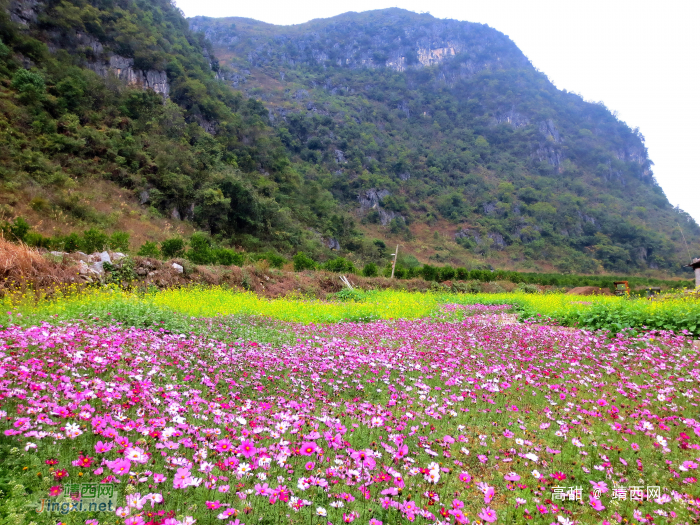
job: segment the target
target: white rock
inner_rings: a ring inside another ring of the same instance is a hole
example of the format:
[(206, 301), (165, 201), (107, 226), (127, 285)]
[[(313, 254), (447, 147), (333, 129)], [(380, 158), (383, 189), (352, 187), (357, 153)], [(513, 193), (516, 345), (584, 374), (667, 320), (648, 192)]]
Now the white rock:
[(89, 265), (89, 270), (94, 273), (98, 275), (103, 275), (104, 271), (103, 264), (105, 264), (101, 261), (97, 262), (95, 262)]
[(100, 256), (100, 261), (104, 263), (104, 262), (111, 263), (111, 259), (108, 252), (106, 251), (104, 251), (99, 254)]
[(184, 271), (184, 269), (182, 265), (176, 263), (172, 263), (172, 267), (179, 273), (183, 273)]
[(112, 260), (117, 261), (122, 259), (126, 257), (126, 255), (122, 253), (118, 252), (116, 252), (112, 254)]
[(79, 260), (78, 265), (78, 270), (81, 275), (86, 275), (88, 274), (90, 270), (87, 264), (83, 260)]
[(55, 257), (62, 257), (68, 254), (65, 252), (55, 251), (51, 251), (50, 254)]

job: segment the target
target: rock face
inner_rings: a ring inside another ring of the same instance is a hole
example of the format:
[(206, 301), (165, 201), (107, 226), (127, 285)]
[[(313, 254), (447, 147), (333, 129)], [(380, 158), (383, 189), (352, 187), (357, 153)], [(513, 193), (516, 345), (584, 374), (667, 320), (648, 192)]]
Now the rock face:
[(106, 78), (109, 74), (113, 74), (125, 83), (129, 85), (141, 87), (145, 89), (151, 89), (165, 98), (169, 97), (170, 88), (166, 72), (153, 70), (145, 71), (133, 68), (134, 60), (117, 55), (110, 55), (106, 59), (95, 62), (89, 63), (88, 66), (99, 75)]
[(358, 197), (361, 211), (366, 212), (370, 210), (375, 210), (379, 216), (379, 221), (384, 227), (395, 218), (403, 219), (403, 217), (391, 210), (387, 210), (381, 207), (381, 200), (390, 195), (389, 190), (382, 190), (370, 189), (360, 193)]
[(26, 26), (37, 21), (38, 17), (38, 10), (40, 3), (38, 0), (11, 0), (9, 7), (10, 19), (14, 22)]
[[(104, 78), (112, 74), (128, 85), (140, 87), (144, 89), (151, 89), (165, 98), (169, 97), (170, 85), (165, 71), (134, 69), (134, 59), (121, 56), (106, 50), (101, 42), (93, 36), (79, 31), (69, 32), (67, 34), (49, 33), (47, 45), (50, 51), (55, 53), (62, 48), (70, 53), (86, 49), (91, 57), (84, 65)], [(28, 28), (39, 22), (39, 17), (45, 7), (45, 2), (38, 0), (10, 0), (8, 12), (12, 21)]]
[[(348, 13), (326, 20), (315, 20), (307, 23), (276, 30), (274, 39), (258, 36), (265, 24), (248, 19), (238, 18), (220, 19), (225, 23), (213, 24), (212, 19), (201, 17), (190, 18), (190, 26), (195, 31), (200, 31), (217, 46), (224, 46), (246, 58), (252, 67), (276, 65), (290, 67), (302, 65), (339, 66), (346, 68), (387, 68), (398, 72), (425, 67), (441, 66), (451, 58), (461, 55), (464, 59), (457, 68), (445, 69), (445, 78), (457, 76), (469, 77), (484, 69), (502, 69), (527, 65), (529, 61), (505, 35), (482, 24), (450, 20), (443, 20), (394, 8), (360, 14)], [(368, 27), (367, 22), (371, 16), (379, 21), (376, 31)]]

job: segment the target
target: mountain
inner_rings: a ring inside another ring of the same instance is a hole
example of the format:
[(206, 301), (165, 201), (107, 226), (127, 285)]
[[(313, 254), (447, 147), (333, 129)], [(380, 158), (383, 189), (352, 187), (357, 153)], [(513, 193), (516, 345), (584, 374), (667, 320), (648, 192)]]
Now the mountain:
[(677, 220), (690, 238), (698, 238), (700, 229), (688, 215), (670, 206), (653, 176), (641, 134), (622, 123), (603, 106), (556, 89), (503, 34), (486, 26), (435, 18), (396, 9), (346, 15), (295, 26), (278, 27), (246, 19), (187, 19), (167, 0), (0, 0), (0, 231), (23, 231), (26, 217), (37, 232), (26, 239), (38, 246), (66, 249), (76, 243), (73, 232), (89, 230), (95, 243), (100, 229), (108, 233), (131, 232), (134, 249), (141, 243), (206, 230), (216, 245), (291, 255), (301, 250), (321, 261), (338, 251), (357, 262), (386, 263), (390, 246), (401, 244), (404, 265), (433, 262), (472, 267), (528, 268), (574, 272), (678, 273), (683, 251)]
[(361, 220), (360, 228), (369, 234), (397, 237), (420, 258), (443, 262), (482, 258), (527, 267), (545, 260), (561, 271), (677, 269), (685, 251), (676, 222), (681, 222), (687, 235), (697, 236), (700, 231), (690, 216), (671, 206), (654, 177), (642, 134), (619, 120), (601, 103), (585, 102), (579, 95), (558, 90), (543, 73), (536, 70), (509, 37), (486, 25), (443, 19), (394, 8), (339, 16), (292, 26), (276, 26), (243, 18), (191, 18), (190, 27), (212, 41), (220, 66), (217, 76), (249, 97), (261, 99), (269, 110), (270, 120), (297, 170), (328, 188), (336, 199)]
[(130, 0), (0, 0), (0, 225), (7, 231), (21, 215), (40, 233), (31, 238), (34, 244), (60, 249), (76, 243), (67, 239), (70, 233), (88, 229), (127, 230), (138, 243), (191, 233), (196, 228), (207, 229), (218, 244), (240, 246), (253, 251), (272, 247), (284, 253), (325, 251), (319, 232), (328, 231), (329, 225), (346, 223), (330, 195), (318, 183), (305, 179), (293, 169), (284, 146), (268, 122), (268, 111), (259, 100), (248, 98), (216, 79), (218, 65), (208, 41), (191, 31), (183, 15), (167, 0), (140, 1)]

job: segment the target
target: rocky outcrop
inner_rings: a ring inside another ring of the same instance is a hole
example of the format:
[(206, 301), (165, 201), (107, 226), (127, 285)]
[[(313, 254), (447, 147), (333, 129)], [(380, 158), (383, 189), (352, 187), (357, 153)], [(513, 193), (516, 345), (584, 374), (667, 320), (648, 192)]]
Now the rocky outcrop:
[(425, 67), (442, 66), (455, 60), (459, 63), (443, 70), (442, 78), (448, 83), (456, 77), (468, 78), (485, 69), (507, 69), (529, 65), (529, 61), (505, 35), (481, 24), (452, 20), (440, 20), (427, 15), (420, 15), (399, 9), (386, 9), (372, 13), (377, 25), (369, 29), (362, 16), (343, 15), (327, 20), (312, 21), (293, 28), (275, 28), (275, 36), (265, 36), (259, 31), (258, 22), (239, 18), (228, 19), (226, 24), (218, 24), (216, 20), (200, 17), (189, 19), (192, 31), (201, 32), (216, 46), (226, 48), (245, 60), (253, 67), (279, 66), (284, 67), (314, 66), (352, 68), (387, 68), (398, 72)]
[(382, 199), (390, 195), (390, 192), (387, 190), (382, 190), (371, 189), (363, 191), (359, 194), (358, 199), (362, 208), (375, 208), (379, 206)]
[(361, 211), (366, 213), (372, 210), (377, 211), (379, 221), (384, 227), (396, 218), (405, 221), (403, 216), (391, 210), (387, 210), (381, 207), (381, 200), (390, 195), (390, 192), (386, 190), (369, 189), (362, 192), (358, 195)]
[(552, 119), (549, 119), (540, 123), (539, 128), (540, 133), (543, 138), (531, 156), (541, 162), (546, 162), (558, 169), (564, 158), (560, 145), (564, 141)]
[(141, 70), (133, 68), (135, 60), (117, 55), (112, 55), (105, 59), (87, 64), (88, 67), (104, 78), (112, 74), (125, 83), (132, 86), (136, 86), (146, 89), (151, 89), (165, 98), (169, 97), (170, 88), (166, 72), (154, 70)]
[(14, 22), (24, 26), (27, 26), (37, 22), (38, 18), (38, 9), (40, 5), (39, 0), (12, 0), (9, 5), (9, 9), (10, 19)]

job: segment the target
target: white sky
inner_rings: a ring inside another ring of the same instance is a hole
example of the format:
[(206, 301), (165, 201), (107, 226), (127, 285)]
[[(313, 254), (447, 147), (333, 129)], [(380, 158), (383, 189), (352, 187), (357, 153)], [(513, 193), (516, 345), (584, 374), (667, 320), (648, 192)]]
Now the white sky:
[(282, 25), (303, 23), (311, 19), (331, 17), (345, 12), (397, 7), (417, 12), (428, 12), (438, 18), (449, 18), (487, 24), (509, 36), (539, 70), (545, 73), (557, 87), (581, 94), (586, 101), (602, 101), (632, 128), (639, 127), (645, 138), (656, 177), (672, 204), (680, 206), (700, 223), (700, 172), (698, 165), (700, 150), (695, 132), (700, 123), (700, 32), (697, 27), (700, 20), (700, 0), (494, 0), (334, 0), (259, 0), (252, 2), (209, 0), (174, 0), (187, 17), (201, 15), (213, 17), (240, 16)]

